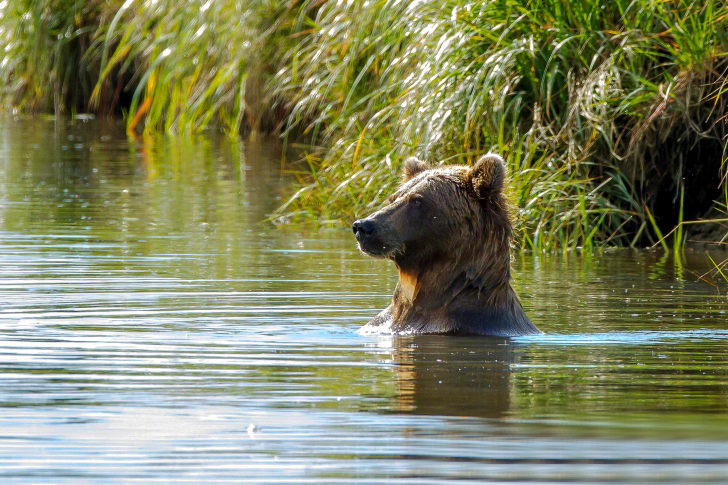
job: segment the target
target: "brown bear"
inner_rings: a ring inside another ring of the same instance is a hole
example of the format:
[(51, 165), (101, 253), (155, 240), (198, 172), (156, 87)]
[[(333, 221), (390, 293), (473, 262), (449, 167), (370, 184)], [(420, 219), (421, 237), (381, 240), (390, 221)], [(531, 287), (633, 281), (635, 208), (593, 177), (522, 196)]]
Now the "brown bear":
[(398, 269), (399, 279), (391, 304), (362, 329), (365, 333), (390, 332), (396, 334), (432, 333), (501, 336), (515, 336), (540, 333), (526, 315), (511, 283), (510, 262), (510, 244), (513, 233), (507, 198), (504, 193), (507, 175), (503, 159), (496, 154), (488, 154), (479, 159), (473, 166), (453, 166), (433, 167), (413, 157), (404, 162), (402, 184), (388, 200), (388, 205), (366, 218), (353, 222), (353, 229), (360, 250), (370, 256), (392, 260)]

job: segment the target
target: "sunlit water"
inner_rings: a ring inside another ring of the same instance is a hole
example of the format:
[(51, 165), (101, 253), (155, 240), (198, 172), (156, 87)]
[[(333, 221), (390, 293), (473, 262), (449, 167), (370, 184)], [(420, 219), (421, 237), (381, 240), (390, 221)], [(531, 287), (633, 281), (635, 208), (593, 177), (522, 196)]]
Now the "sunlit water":
[(521, 255), (515, 261), (518, 288), (528, 314), (546, 334), (510, 340), (442, 337), (381, 338), (357, 335), (356, 330), (386, 305), (397, 278), (391, 265), (359, 255), (348, 229), (275, 228), (265, 221), (292, 180), (280, 172), (281, 153), (272, 143), (232, 142), (224, 138), (129, 140), (115, 123), (55, 124), (46, 120), (5, 121), (0, 123), (0, 483), (422, 483), (504, 481), (565, 482), (725, 482), (728, 478), (728, 308), (725, 285), (707, 273), (712, 266), (704, 251), (691, 251), (680, 261), (649, 251), (608, 251), (591, 255)]

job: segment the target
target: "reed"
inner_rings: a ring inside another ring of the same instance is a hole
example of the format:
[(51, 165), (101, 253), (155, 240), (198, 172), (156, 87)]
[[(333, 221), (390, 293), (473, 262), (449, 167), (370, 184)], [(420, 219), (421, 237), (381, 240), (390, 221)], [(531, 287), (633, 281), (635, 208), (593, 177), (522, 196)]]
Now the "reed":
[(725, 179), (728, 125), (722, 121), (728, 110), (728, 6), (724, 1), (655, 0), (511, 0), (492, 2), (469, 0), (377, 1), (191, 0), (182, 9), (175, 0), (22, 0), (0, 3), (0, 103), (6, 110), (62, 113), (86, 110), (101, 115), (124, 114), (130, 133), (158, 131), (184, 135), (218, 127), (233, 135), (249, 130), (282, 131), (285, 140), (303, 135), (316, 144), (300, 163), (286, 166), (299, 180), (291, 198), (276, 214), (276, 220), (322, 221), (341, 225), (378, 207), (396, 185), (401, 161), (412, 154), (440, 163), (471, 163), (488, 150), (502, 153), (509, 165), (521, 248), (543, 251), (666, 243), (662, 234), (675, 234), (672, 245), (679, 251), (688, 236), (682, 231), (703, 216), (717, 198), (728, 202)]
[(76, 111), (85, 112), (87, 102), (98, 74), (98, 65), (85, 55), (93, 43), (95, 32), (109, 20), (106, 2), (102, 0), (69, 0), (65, 1), (41, 0), (0, 1), (0, 106), (6, 110), (17, 112), (55, 112), (59, 114)]
[(708, 179), (719, 180), (726, 129), (720, 120), (727, 110), (725, 81), (728, 7), (722, 2), (624, 0), (479, 2), (464, 0), (410, 2), (384, 1), (327, 2), (298, 21), (301, 42), (291, 51), (277, 81), (279, 92), (295, 102), (292, 120), (313, 119), (305, 128), (332, 149), (308, 160), (311, 172), (285, 209), (292, 217), (347, 221), (374, 208), (393, 190), (400, 161), (411, 154), (442, 163), (470, 163), (484, 152), (493, 150), (505, 155), (510, 166), (514, 200), (519, 213), (521, 247), (537, 250), (639, 244), (660, 239), (659, 228), (682, 227), (683, 218), (697, 217), (708, 206), (693, 201)]
[(62, 114), (72, 111), (89, 112), (99, 115), (124, 114), (130, 131), (164, 131), (175, 134), (196, 133), (208, 128), (221, 128), (232, 134), (238, 134), (244, 126), (265, 130), (264, 124), (282, 123), (276, 100), (265, 96), (263, 87), (277, 67), (276, 60), (288, 41), (287, 29), (293, 17), (284, 1), (268, 0), (192, 0), (182, 8), (176, 0), (111, 0), (25, 0), (0, 3), (0, 51), (5, 53), (0, 63), (0, 99), (6, 110)]
[(724, 260), (719, 263), (716, 262), (710, 255), (706, 253), (706, 255), (710, 261), (713, 267), (713, 272), (720, 276), (724, 282), (728, 282), (728, 276), (724, 270), (728, 264), (728, 259)]
[[(238, 133), (245, 122), (258, 129), (263, 118), (257, 115), (264, 109), (273, 111), (276, 107), (260, 98), (267, 71), (275, 67), (275, 49), (285, 38), (286, 9), (281, 2), (261, 0), (242, 2), (234, 0), (195, 1), (183, 9), (176, 0), (159, 0), (155, 2), (127, 1), (116, 12), (112, 21), (100, 32), (99, 41), (92, 54), (100, 58), (102, 72), (90, 101), (94, 107), (100, 102), (105, 87), (121, 75), (130, 79), (134, 87), (129, 106), (129, 130), (135, 129), (143, 118), (145, 130), (162, 130), (172, 133), (194, 133), (210, 127), (221, 127), (230, 133)], [(252, 96), (246, 94), (246, 90), (253, 90)]]

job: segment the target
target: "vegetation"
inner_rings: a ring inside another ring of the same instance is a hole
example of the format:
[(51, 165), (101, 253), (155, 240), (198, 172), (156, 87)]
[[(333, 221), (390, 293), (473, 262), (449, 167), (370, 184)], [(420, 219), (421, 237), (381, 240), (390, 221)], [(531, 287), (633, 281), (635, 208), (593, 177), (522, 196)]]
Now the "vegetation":
[(480, 154), (494, 150), (504, 155), (511, 169), (512, 197), (518, 215), (521, 247), (535, 250), (671, 242), (679, 249), (699, 217), (726, 218), (718, 209), (728, 206), (725, 158), (727, 129), (728, 5), (720, 1), (660, 0), (507, 0), (498, 2), (465, 0), (371, 1), (195, 0), (182, 10), (173, 0), (95, 0), (89, 1), (23, 0), (0, 3), (1, 101), (7, 108), (35, 111), (89, 110), (101, 114), (125, 112), (130, 130), (165, 130), (172, 133), (197, 132), (213, 125), (234, 133), (247, 129), (303, 133), (321, 148), (308, 151), (305, 168), (298, 169), (299, 189), (279, 212), (279, 220), (347, 221), (376, 209), (397, 184), (400, 161), (413, 154), (438, 163), (472, 163)]
[(0, 1), (0, 60), (0, 93), (3, 106), (17, 111), (42, 112), (84, 111), (90, 94), (98, 77), (98, 63), (94, 63), (86, 54), (94, 41), (94, 37), (100, 26), (110, 20), (103, 0), (51, 1), (16, 0), (12, 1)]
[[(256, 116), (263, 106), (261, 96), (246, 97), (246, 87), (259, 96), (268, 70), (274, 67), (271, 54), (285, 41), (286, 10), (282, 2), (273, 0), (197, 0), (182, 9), (176, 0), (19, 0), (0, 3), (0, 46), (6, 54), (0, 63), (1, 101), (5, 108), (35, 112), (90, 111), (100, 115), (125, 114), (131, 132), (142, 125), (147, 131), (162, 130), (172, 133), (194, 133), (211, 126), (220, 126), (236, 134), (246, 126), (258, 128), (272, 116)], [(265, 106), (272, 111), (276, 108), (272, 100)]]
[(713, 200), (725, 195), (723, 156), (725, 143), (727, 26), (728, 8), (723, 2), (625, 0), (476, 2), (469, 0), (396, 2), (328, 2), (309, 24), (314, 31), (290, 55), (283, 84), (296, 102), (293, 114), (318, 115), (311, 132), (322, 132), (332, 148), (308, 159), (314, 180), (300, 189), (288, 208), (294, 215), (335, 219), (375, 209), (397, 181), (397, 161), (412, 153), (431, 160), (468, 163), (492, 149), (507, 156), (511, 169), (514, 201), (521, 215), (521, 246), (538, 250), (607, 244), (631, 245), (660, 238), (652, 227), (668, 231), (680, 221), (701, 216)]

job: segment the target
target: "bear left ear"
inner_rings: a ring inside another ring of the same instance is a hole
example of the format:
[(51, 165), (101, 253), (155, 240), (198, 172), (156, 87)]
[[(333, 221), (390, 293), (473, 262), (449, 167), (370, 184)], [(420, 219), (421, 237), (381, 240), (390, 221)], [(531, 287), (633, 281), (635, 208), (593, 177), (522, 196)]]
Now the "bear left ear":
[(483, 156), (478, 160), (468, 172), (468, 179), (475, 194), (480, 199), (485, 198), (488, 193), (495, 193), (499, 192), (503, 189), (505, 182), (507, 173), (504, 161), (499, 155), (490, 153)]
[(420, 160), (415, 157), (409, 157), (404, 161), (403, 165), (402, 178), (402, 182), (406, 182), (420, 173), (431, 168), (426, 162)]

